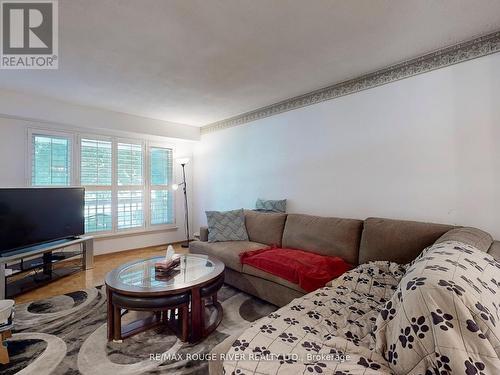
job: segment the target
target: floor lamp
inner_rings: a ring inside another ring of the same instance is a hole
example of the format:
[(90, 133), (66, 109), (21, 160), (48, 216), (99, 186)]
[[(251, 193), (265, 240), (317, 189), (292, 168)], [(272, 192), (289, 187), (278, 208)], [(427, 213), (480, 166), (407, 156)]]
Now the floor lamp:
[(185, 223), (186, 239), (186, 243), (181, 245), (184, 248), (188, 248), (190, 240), (189, 221), (188, 205), (187, 194), (187, 187), (185, 171), (185, 166), (190, 162), (189, 158), (180, 158), (175, 161), (182, 166), (182, 176), (183, 180), (181, 183), (172, 185), (172, 190), (177, 190), (181, 185), (183, 188), (184, 197), (185, 215)]

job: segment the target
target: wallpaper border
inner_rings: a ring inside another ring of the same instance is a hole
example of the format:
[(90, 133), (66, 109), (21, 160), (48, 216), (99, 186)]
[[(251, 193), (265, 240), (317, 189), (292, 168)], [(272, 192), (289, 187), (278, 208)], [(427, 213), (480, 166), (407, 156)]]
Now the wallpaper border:
[(500, 51), (500, 30), (477, 38), (435, 51), (413, 59), (342, 82), (254, 110), (216, 122), (201, 127), (201, 135), (233, 127), (278, 114), (362, 91), (427, 72), (498, 52)]

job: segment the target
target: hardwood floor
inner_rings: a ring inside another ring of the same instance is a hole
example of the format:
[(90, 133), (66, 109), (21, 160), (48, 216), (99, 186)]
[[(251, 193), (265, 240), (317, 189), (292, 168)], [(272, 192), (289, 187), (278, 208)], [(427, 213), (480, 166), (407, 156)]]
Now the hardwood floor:
[[(15, 301), (19, 304), (63, 294), (104, 284), (104, 280), (107, 273), (122, 264), (136, 259), (140, 259), (160, 255), (164, 255), (167, 247), (167, 245), (162, 246), (131, 250), (95, 256), (94, 261), (94, 267), (92, 270), (82, 271), (55, 281), (47, 285), (20, 295), (15, 297)], [(175, 253), (186, 253), (189, 249), (182, 248), (179, 244), (174, 245)]]

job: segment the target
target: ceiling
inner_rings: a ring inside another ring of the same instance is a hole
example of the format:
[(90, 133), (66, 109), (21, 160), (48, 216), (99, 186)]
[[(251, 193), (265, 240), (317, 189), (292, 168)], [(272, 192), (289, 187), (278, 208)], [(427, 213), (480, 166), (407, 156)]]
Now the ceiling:
[(500, 29), (500, 0), (405, 0), (156, 0), (59, 0), (59, 70), (0, 70), (0, 89), (40, 95), (88, 106), (97, 107), (156, 119), (201, 126), (370, 72), (419, 55)]

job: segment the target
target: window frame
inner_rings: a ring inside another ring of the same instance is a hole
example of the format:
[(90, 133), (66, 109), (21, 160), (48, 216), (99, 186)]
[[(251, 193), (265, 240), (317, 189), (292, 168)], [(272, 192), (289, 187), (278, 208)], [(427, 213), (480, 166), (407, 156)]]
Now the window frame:
[[(177, 179), (177, 166), (175, 162), (176, 149), (174, 145), (168, 142), (161, 142), (138, 138), (114, 136), (90, 132), (71, 132), (37, 128), (28, 128), (27, 137), (26, 179), (26, 186), (31, 187), (83, 187), (89, 191), (111, 191), (112, 213), (112, 230), (89, 232), (85, 234), (95, 238), (131, 235), (177, 229), (176, 210), (176, 192), (172, 190), (172, 185)], [(65, 138), (69, 140), (70, 153), (71, 159), (69, 165), (70, 185), (32, 186), (33, 146), (32, 140), (34, 135)], [(151, 185), (150, 156), (151, 148), (162, 148), (172, 150), (172, 182), (164, 188), (172, 194), (172, 214), (173, 222), (169, 224), (152, 224), (151, 211), (151, 192), (155, 185)], [(81, 143), (82, 139), (109, 141), (112, 145), (112, 185), (81, 185)], [(118, 143), (140, 144), (142, 149), (143, 155), (142, 165), (143, 185), (118, 185)], [(143, 221), (142, 226), (118, 229), (118, 191), (140, 190), (143, 194)]]

